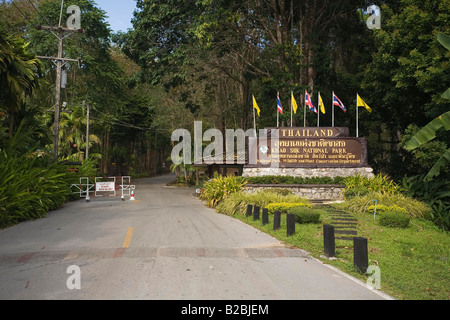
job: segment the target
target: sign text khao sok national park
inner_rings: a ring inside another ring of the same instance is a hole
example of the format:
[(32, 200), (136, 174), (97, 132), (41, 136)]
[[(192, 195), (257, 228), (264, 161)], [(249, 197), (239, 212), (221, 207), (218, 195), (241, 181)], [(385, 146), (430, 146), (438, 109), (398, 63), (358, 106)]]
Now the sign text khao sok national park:
[(258, 154), (256, 162), (256, 166), (261, 166), (298, 167), (363, 167), (368, 165), (367, 150), (367, 140), (364, 138), (352, 138), (348, 136), (348, 128), (281, 128), (277, 130), (273, 129), (268, 129), (268, 135), (267, 140), (261, 139), (251, 139), (249, 149), (249, 154)]

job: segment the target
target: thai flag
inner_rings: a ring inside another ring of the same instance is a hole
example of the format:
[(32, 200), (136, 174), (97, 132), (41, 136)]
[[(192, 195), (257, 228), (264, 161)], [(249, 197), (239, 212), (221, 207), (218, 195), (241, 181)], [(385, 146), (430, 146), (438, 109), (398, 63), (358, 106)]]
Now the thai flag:
[(277, 108), (279, 113), (282, 114), (283, 114), (283, 107), (281, 103), (280, 97), (279, 96), (279, 92), (277, 95)]
[(305, 99), (305, 103), (309, 108), (312, 111), (316, 113), (318, 113), (318, 112), (313, 103), (308, 92), (306, 90)]
[(347, 110), (347, 108), (345, 106), (333, 92), (333, 105), (336, 106), (340, 107), (345, 113)]

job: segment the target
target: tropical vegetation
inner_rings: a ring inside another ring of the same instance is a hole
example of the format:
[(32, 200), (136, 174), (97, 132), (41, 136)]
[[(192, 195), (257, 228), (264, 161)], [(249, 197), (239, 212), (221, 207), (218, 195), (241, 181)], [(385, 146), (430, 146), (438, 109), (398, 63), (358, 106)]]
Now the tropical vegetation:
[[(64, 56), (79, 61), (65, 63), (64, 70), (67, 80), (61, 91), (62, 110), (57, 155), (52, 154), (56, 72), (53, 60), (36, 57), (54, 57), (58, 49), (54, 34), (36, 26), (57, 26), (61, 10), (61, 0), (16, 0), (0, 2), (0, 227), (42, 217), (72, 198), (68, 187), (82, 175), (108, 174), (113, 164), (126, 165), (135, 176), (182, 170), (185, 182), (190, 179), (191, 167), (171, 166), (168, 156), (173, 145), (170, 133), (181, 127), (192, 132), (194, 121), (203, 121), (203, 129), (248, 129), (254, 126), (252, 95), (258, 102), (262, 112), (256, 119), (256, 128), (273, 127), (276, 122), (276, 96), (278, 92), (285, 107), (279, 123), (288, 127), (292, 116), (294, 125), (317, 126), (317, 116), (312, 112), (291, 114), (288, 106), (292, 92), (299, 102), (306, 89), (314, 96), (320, 92), (326, 106), (331, 106), (331, 93), (335, 92), (348, 108), (347, 112), (336, 111), (335, 126), (348, 127), (352, 136), (356, 130), (356, 93), (360, 94), (374, 111), (360, 114), (359, 124), (360, 134), (368, 139), (369, 164), (376, 172), (375, 178), (306, 179), (289, 177), (231, 178), (217, 177), (204, 185), (201, 198), (218, 211), (242, 219), (249, 204), (272, 209), (304, 212), (312, 208), (309, 202), (284, 190), (249, 194), (241, 191), (245, 184), (337, 183), (346, 185), (345, 201), (339, 208), (356, 214), (360, 222), (358, 232), (373, 239), (372, 259), (383, 265), (386, 289), (407, 298), (448, 298), (448, 231), (450, 227), (449, 130), (450, 88), (450, 0), (385, 0), (379, 2), (382, 18), (381, 29), (369, 30), (366, 25), (370, 0), (260, 0), (228, 1), (136, 0), (132, 30), (113, 33), (106, 21), (106, 13), (92, 0), (65, 1), (62, 13), (73, 3), (81, 8), (83, 31), (68, 35), (64, 40)], [(291, 239), (277, 233), (281, 239), (314, 252), (320, 252), (320, 223), (308, 223)], [(351, 273), (350, 256), (345, 244), (338, 249), (341, 259), (335, 263)], [(329, 107), (321, 119), (321, 126), (332, 126), (332, 113)], [(65, 163), (74, 161), (79, 173), (68, 172)], [(322, 212), (319, 220), (326, 224), (330, 215)]]
[(204, 200), (206, 201), (206, 205), (213, 208), (216, 207), (219, 202), (225, 199), (235, 192), (239, 192), (243, 187), (246, 183), (245, 178), (241, 177), (233, 176), (225, 177), (216, 175), (216, 177), (205, 184), (203, 189), (201, 190), (200, 199)]
[[(287, 107), (291, 93), (300, 98), (306, 89), (313, 95), (320, 91), (326, 105), (331, 105), (331, 92), (336, 92), (348, 109), (347, 113), (335, 112), (335, 126), (349, 127), (352, 135), (355, 131), (355, 93), (359, 93), (374, 111), (360, 114), (360, 131), (368, 140), (370, 165), (379, 174), (392, 177), (407, 195), (429, 202), (435, 220), (443, 227), (448, 219), (448, 128), (449, 51), (448, 46), (450, 0), (387, 0), (380, 3), (382, 18), (381, 29), (369, 30), (366, 25), (368, 2), (352, 0), (329, 1), (249, 0), (241, 2), (217, 1), (197, 1), (190, 3), (181, 0), (149, 1), (137, 0), (132, 29), (125, 32), (112, 33), (106, 21), (106, 13), (91, 0), (75, 0), (70, 3), (81, 7), (83, 33), (69, 34), (64, 41), (64, 56), (81, 61), (65, 63), (66, 84), (61, 91), (62, 109), (58, 160), (85, 161), (88, 137), (91, 157), (95, 158), (100, 172), (107, 174), (112, 164), (127, 165), (135, 176), (141, 176), (168, 171), (171, 165), (168, 155), (172, 146), (170, 136), (174, 129), (183, 128), (193, 131), (193, 121), (203, 121), (203, 129), (253, 128), (252, 95), (262, 110), (255, 124), (260, 128), (273, 126), (277, 117), (273, 107), (277, 92)], [(8, 145), (27, 144), (26, 150), (45, 157), (52, 155), (56, 71), (52, 59), (37, 59), (36, 56), (55, 56), (57, 41), (53, 34), (36, 26), (55, 26), (59, 21), (61, 0), (15, 0), (0, 3), (0, 44), (0, 144), (4, 153)], [(304, 179), (270, 177), (254, 179), (248, 183), (310, 183)], [(31, 132), (30, 141), (12, 141), (22, 136), (14, 133), (24, 130)], [(291, 117), (289, 107), (280, 117), (281, 125), (289, 125)], [(321, 118), (321, 126), (331, 126), (330, 109)], [(306, 125), (316, 126), (316, 114), (306, 113)], [(292, 114), (294, 125), (303, 125), (303, 113)], [(87, 133), (87, 106), (90, 107), (90, 133)], [(193, 178), (188, 167), (184, 178)], [(342, 180), (322, 181), (324, 183), (343, 183)], [(424, 194), (417, 185), (426, 186)]]

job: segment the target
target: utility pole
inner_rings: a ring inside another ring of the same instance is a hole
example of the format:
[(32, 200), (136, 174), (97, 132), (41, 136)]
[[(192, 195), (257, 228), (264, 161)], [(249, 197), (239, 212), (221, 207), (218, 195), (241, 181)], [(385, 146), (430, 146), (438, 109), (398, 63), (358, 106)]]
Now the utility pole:
[[(89, 133), (90, 127), (89, 129), (90, 117), (90, 107), (88, 103), (87, 106), (87, 118), (86, 135), (86, 148), (85, 159), (88, 159), (89, 155), (89, 137), (90, 131)], [(83, 108), (85, 105), (85, 101), (83, 101)]]
[(81, 67), (81, 59), (70, 59), (64, 58), (63, 49), (63, 40), (74, 33), (83, 33), (83, 31), (80, 27), (80, 9), (76, 6), (70, 6), (68, 9), (68, 13), (72, 13), (67, 22), (67, 28), (63, 28), (61, 23), (63, 10), (64, 0), (62, 0), (61, 11), (58, 27), (44, 26), (37, 26), (36, 30), (49, 30), (58, 40), (58, 52), (57, 57), (37, 56), (37, 58), (44, 59), (53, 60), (57, 68), (56, 77), (55, 110), (55, 116), (53, 134), (54, 134), (53, 155), (55, 162), (58, 158), (59, 139), (60, 119), (61, 97), (61, 75), (63, 66), (68, 62), (77, 62), (79, 67)]

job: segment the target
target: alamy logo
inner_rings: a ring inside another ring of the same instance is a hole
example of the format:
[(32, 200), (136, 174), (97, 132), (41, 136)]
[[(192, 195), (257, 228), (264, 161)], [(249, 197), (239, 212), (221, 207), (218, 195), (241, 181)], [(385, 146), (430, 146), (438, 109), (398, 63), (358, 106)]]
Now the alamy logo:
[(373, 5), (367, 8), (367, 13), (370, 14), (370, 15), (366, 22), (368, 29), (372, 30), (377, 29), (381, 29), (381, 10), (379, 6)]
[(380, 290), (381, 288), (381, 271), (379, 267), (377, 266), (372, 265), (371, 267), (370, 265), (366, 272), (369, 276), (367, 280), (367, 287), (372, 290), (375, 289)]
[(81, 270), (79, 266), (74, 265), (67, 267), (67, 274), (71, 274), (67, 280), (66, 285), (69, 290), (80, 290), (81, 288)]
[[(178, 129), (174, 131), (171, 138), (172, 142), (178, 142), (172, 150), (171, 157), (173, 163), (178, 165), (182, 164), (186, 165), (195, 164), (244, 164), (255, 165), (263, 163), (273, 168), (279, 168), (279, 153), (270, 151), (278, 150), (279, 138), (279, 129), (272, 129), (270, 133), (270, 137), (267, 129), (259, 130), (259, 137), (256, 137), (256, 130), (252, 129), (245, 131), (241, 129), (227, 129), (224, 137), (222, 132), (217, 129), (209, 129), (203, 133), (203, 129), (202, 122), (195, 121), (194, 124), (194, 140), (192, 145), (192, 137), (190, 132), (185, 129)], [(205, 148), (204, 149), (204, 144), (208, 144)]]

